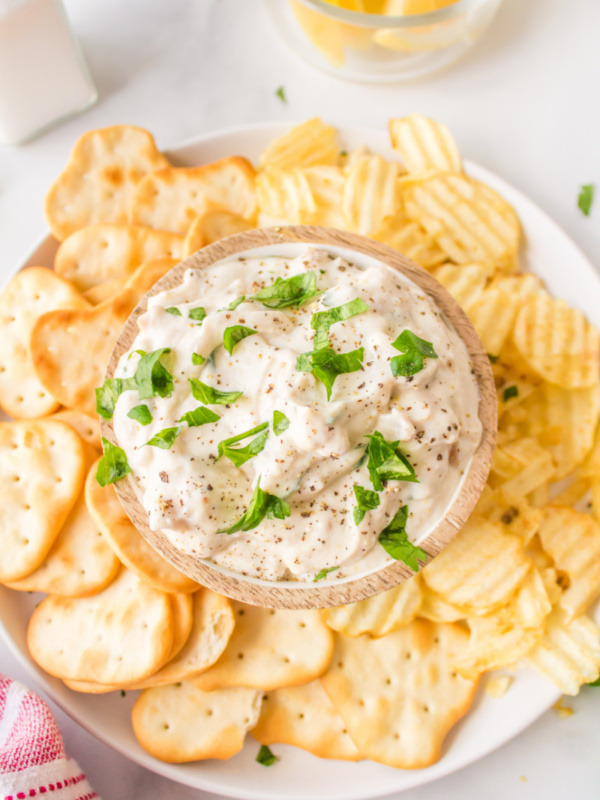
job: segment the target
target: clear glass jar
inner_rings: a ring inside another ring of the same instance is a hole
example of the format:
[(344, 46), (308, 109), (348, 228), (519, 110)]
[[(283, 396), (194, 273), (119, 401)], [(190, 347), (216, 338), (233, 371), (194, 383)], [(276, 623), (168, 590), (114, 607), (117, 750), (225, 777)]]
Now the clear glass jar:
[(425, 13), (392, 16), (360, 12), (333, 5), (323, 0), (265, 0), (273, 22), (285, 42), (296, 52), (312, 64), (334, 75), (352, 80), (371, 82), (394, 82), (422, 77), (447, 66), (465, 53), (480, 37), (492, 21), (503, 0), (461, 0), (445, 7)]

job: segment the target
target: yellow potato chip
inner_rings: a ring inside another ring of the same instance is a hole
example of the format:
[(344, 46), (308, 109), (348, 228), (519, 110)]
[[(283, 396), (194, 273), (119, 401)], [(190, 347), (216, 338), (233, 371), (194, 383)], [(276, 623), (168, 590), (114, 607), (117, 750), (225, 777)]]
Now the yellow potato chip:
[(83, 442), (71, 427), (63, 422), (51, 420), (0, 422), (0, 505), (2, 512), (0, 519), (0, 582), (11, 582), (26, 577), (39, 567), (46, 557), (75, 504), (82, 487), (86, 457)]
[(431, 269), (446, 260), (446, 255), (441, 250), (425, 232), (421, 226), (414, 222), (407, 219), (402, 211), (384, 219), (381, 226), (377, 232), (373, 234), (373, 238), (397, 250), (426, 269)]
[(72, 151), (67, 166), (51, 187), (46, 198), (45, 208), (46, 216), (50, 229), (55, 238), (61, 241), (78, 229), (97, 223), (128, 224), (135, 189), (145, 174), (170, 166), (169, 162), (160, 154), (150, 133), (140, 128), (126, 125), (119, 125), (85, 133), (79, 138)]
[(501, 524), (473, 515), (455, 538), (420, 574), (428, 587), (438, 594), (446, 601), (463, 609), (471, 614), (486, 614), (506, 604), (532, 567), (531, 559), (526, 555), (521, 540), (516, 536), (504, 532)]
[(30, 349), (31, 334), (36, 321), (42, 314), (55, 309), (85, 309), (90, 307), (74, 286), (45, 267), (29, 267), (18, 272), (7, 285), (0, 297), (0, 332), (3, 342), (0, 358), (0, 407), (14, 418), (30, 418), (49, 414), (58, 407), (57, 401), (38, 380), (32, 361)]
[(514, 302), (509, 294), (499, 287), (493, 285), (485, 288), (475, 303), (468, 308), (467, 313), (476, 330), (487, 353), (494, 355), (501, 352), (507, 339), (511, 332), (518, 309), (518, 305)]
[(273, 168), (267, 168), (256, 177), (256, 192), (259, 211), (259, 223), (261, 227), (269, 227), (274, 225), (297, 224), (310, 224), (314, 221), (317, 211), (317, 206), (307, 179), (303, 171), (299, 169), (293, 169), (286, 172)]
[(445, 601), (437, 593), (432, 591), (427, 585), (422, 584), (422, 597), (421, 604), (418, 611), (418, 617), (429, 620), (433, 622), (456, 622), (465, 618), (466, 614), (465, 610)]
[(203, 247), (225, 238), (251, 229), (255, 227), (253, 223), (227, 210), (213, 210), (199, 216), (192, 222), (184, 241), (183, 250), (183, 257), (190, 255)]
[(344, 218), (342, 210), (342, 198), (346, 179), (342, 168), (334, 166), (318, 165), (302, 169), (302, 172), (308, 183), (316, 208), (313, 219), (314, 224), (342, 229), (344, 225)]
[(138, 698), (132, 710), (132, 721), (134, 732), (141, 746), (154, 757), (166, 762), (177, 763), (206, 759), (228, 759), (242, 749), (246, 734), (255, 725), (259, 715), (261, 702), (261, 692), (253, 689), (233, 688), (210, 692), (204, 692), (185, 682), (146, 690)]
[(431, 119), (417, 113), (401, 119), (392, 119), (389, 123), (389, 128), (392, 145), (400, 154), (410, 176), (423, 176), (432, 171), (439, 172), (462, 172), (462, 163), (455, 140), (446, 126)]
[(555, 471), (553, 460), (549, 452), (539, 445), (536, 439), (532, 437), (525, 437), (513, 441), (503, 442), (499, 438), (493, 460), (491, 475), (494, 483), (501, 485), (505, 494), (520, 496), (528, 495), (539, 487), (544, 485), (554, 477)]
[(487, 695), (495, 699), (499, 699), (504, 696), (510, 687), (513, 680), (513, 677), (509, 675), (491, 675), (487, 678), (484, 689)]
[(563, 694), (576, 695), (583, 684), (596, 680), (600, 672), (600, 630), (595, 623), (585, 615), (568, 622), (564, 611), (557, 609), (548, 618), (545, 634), (534, 650), (525, 658), (524, 663), (538, 672), (554, 684)]
[(206, 692), (233, 686), (247, 686), (268, 690), (306, 683), (320, 676), (328, 667), (333, 649), (333, 634), (321, 619), (319, 612), (315, 610), (282, 610), (251, 606), (232, 600), (235, 619), (235, 628), (225, 651), (217, 663), (193, 680), (194, 685)]
[(488, 485), (480, 498), (475, 510), (476, 513), (484, 516), (492, 521), (501, 523), (505, 532), (519, 536), (524, 545), (528, 545), (538, 531), (541, 524), (543, 515), (541, 510), (532, 506), (524, 496), (511, 495), (502, 489), (492, 490)]
[(338, 634), (330, 669), (321, 679), (326, 692), (345, 722), (347, 731), (362, 755), (376, 762), (402, 769), (425, 768), (440, 759), (443, 739), (456, 722), (468, 712), (474, 698), (478, 682), (465, 680), (451, 667), (467, 646), (468, 634), (460, 625), (438, 624), (418, 619), (408, 626), (379, 639), (372, 639), (367, 636), (352, 638)]
[(568, 585), (558, 604), (566, 611), (568, 621), (582, 614), (600, 595), (600, 526), (590, 515), (579, 512), (571, 508), (550, 506), (544, 509), (539, 535), (543, 548), (552, 558), (556, 569), (568, 577)]
[(365, 633), (375, 636), (383, 636), (410, 623), (415, 618), (421, 603), (421, 590), (418, 576), (414, 576), (395, 587), (365, 600), (342, 606), (323, 609), (321, 612), (327, 625), (334, 630), (339, 631), (349, 636), (359, 636)]
[(342, 28), (340, 23), (305, 5), (299, 0), (289, 0), (290, 6), (296, 20), (310, 41), (334, 67), (338, 68), (344, 65), (345, 61), (344, 43), (342, 35)]
[(445, 287), (467, 314), (477, 303), (482, 295), (484, 289), (494, 271), (493, 265), (482, 263), (468, 264), (459, 266), (446, 264), (436, 269), (433, 274), (438, 281)]
[(112, 485), (101, 487), (95, 479), (97, 461), (89, 470), (85, 484), (85, 496), (88, 510), (111, 547), (121, 562), (139, 577), (162, 591), (180, 593), (190, 593), (198, 590), (198, 584), (164, 559), (143, 537), (129, 519)]
[(375, 234), (381, 227), (384, 219), (395, 214), (399, 205), (399, 196), (398, 183), (399, 167), (397, 163), (385, 161), (380, 155), (366, 155), (356, 160), (347, 171), (347, 177), (342, 200), (342, 208), (347, 229), (367, 236)]
[(79, 230), (69, 236), (60, 246), (55, 257), (54, 266), (56, 273), (73, 283), (79, 291), (83, 292), (115, 279), (127, 279), (143, 263), (153, 259), (168, 258), (179, 260), (183, 254), (183, 238), (170, 232), (132, 225), (96, 224)]
[(216, 208), (226, 209), (246, 219), (252, 220), (256, 214), (255, 181), (255, 171), (248, 160), (238, 155), (198, 167), (160, 169), (146, 176), (138, 185), (132, 205), (131, 221), (135, 224), (172, 232), (185, 236), (191, 224), (196, 217)]
[(589, 323), (581, 311), (569, 307), (565, 301), (551, 298), (543, 295), (529, 299), (522, 307), (516, 319), (513, 334), (514, 342), (523, 358), (532, 370), (549, 382), (567, 389), (574, 389), (590, 387), (598, 383), (600, 372), (600, 335), (596, 327)]
[(259, 162), (261, 168), (274, 168), (285, 171), (296, 168), (304, 168), (319, 165), (337, 165), (340, 149), (337, 132), (335, 128), (322, 122), (321, 118), (314, 118), (292, 128), (284, 134), (271, 142), (261, 154)]
[(361, 759), (361, 755), (349, 736), (342, 719), (325, 692), (319, 679), (300, 686), (281, 688), (264, 694), (260, 716), (257, 724), (251, 731), (254, 738), (263, 745), (280, 744), (289, 744), (307, 751), (320, 758), (356, 761)]
[(434, 239), (451, 260), (458, 264), (477, 262), (490, 262), (501, 268), (513, 269), (520, 242), (520, 225), (514, 209), (491, 188), (465, 176), (447, 173), (419, 180), (411, 180), (404, 186), (403, 197), (405, 210), (409, 218), (419, 222)]

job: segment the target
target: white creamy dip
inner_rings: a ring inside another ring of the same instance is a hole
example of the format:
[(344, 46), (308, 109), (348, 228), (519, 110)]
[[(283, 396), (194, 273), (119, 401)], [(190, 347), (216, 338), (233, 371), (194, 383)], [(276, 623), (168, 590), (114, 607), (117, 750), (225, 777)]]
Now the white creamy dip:
[[(383, 566), (394, 561), (378, 539), (403, 505), (408, 507), (405, 530), (410, 542), (418, 543), (444, 513), (481, 438), (477, 383), (463, 342), (428, 297), (415, 284), (382, 263), (362, 269), (314, 245), (297, 258), (263, 257), (235, 258), (208, 269), (187, 271), (181, 285), (151, 298), (132, 349), (120, 359), (116, 377), (133, 377), (141, 358), (137, 352), (170, 348), (159, 360), (173, 377), (172, 395), (141, 400), (135, 390), (124, 391), (115, 403), (114, 428), (118, 443), (125, 452), (152, 530), (162, 530), (178, 549), (244, 574), (270, 580), (322, 580), (336, 580)], [(357, 371), (337, 375), (328, 401), (325, 385), (310, 371), (298, 371), (297, 358), (315, 348), (314, 314), (360, 299), (364, 310), (324, 331), (336, 355), (362, 349)], [(388, 442), (394, 443), (414, 470), (416, 481), (383, 480), (377, 492), (371, 479), (366, 437), (377, 431)], [(270, 308), (251, 296), (280, 279), (309, 272), (314, 273), (319, 294), (298, 307)], [(424, 357), (422, 369), (409, 377), (393, 377), (390, 360), (401, 353), (392, 344), (405, 330), (432, 346), (436, 357)], [(288, 503), (289, 515), (264, 516), (252, 530), (223, 533), (245, 514), (258, 481), (261, 489)], [(231, 446), (240, 449), (262, 435), (263, 449), (238, 467), (225, 454), (217, 460), (219, 442), (265, 424), (269, 426)], [(226, 404), (201, 402), (193, 396), (189, 378), (223, 392), (243, 392), (237, 401)], [(202, 405), (220, 419), (193, 427), (179, 419)], [(257, 331), (240, 340), (229, 355), (223, 344), (225, 330), (237, 326)], [(372, 507), (357, 524), (353, 515), (357, 502), (354, 485), (369, 491)], [(182, 428), (168, 449), (145, 444), (165, 429)], [(153, 419), (145, 425), (127, 415), (140, 404), (146, 405)], [(289, 426), (279, 434), (274, 432), (274, 411), (279, 423), (286, 417)], [(201, 322), (190, 318), (190, 310), (202, 307), (207, 315)], [(206, 358), (203, 364), (193, 363), (193, 353)], [(247, 298), (230, 311), (228, 307), (242, 296)]]

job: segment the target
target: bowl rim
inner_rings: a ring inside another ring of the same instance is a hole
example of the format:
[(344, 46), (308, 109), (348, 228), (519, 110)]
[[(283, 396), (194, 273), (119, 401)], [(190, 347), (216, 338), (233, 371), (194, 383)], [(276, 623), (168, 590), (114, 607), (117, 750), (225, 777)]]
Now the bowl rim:
[[(482, 424), (482, 437), (445, 512), (418, 542), (428, 554), (427, 563), (453, 539), (468, 519), (484, 488), (491, 465), (497, 430), (497, 397), (490, 361), (473, 326), (462, 309), (447, 291), (431, 274), (392, 248), (357, 234), (316, 226), (286, 226), (267, 229), (255, 229), (223, 239), (190, 255), (173, 268), (142, 297), (125, 324), (115, 344), (106, 369), (105, 378), (112, 378), (122, 355), (129, 350), (138, 332), (138, 318), (146, 310), (149, 297), (180, 284), (186, 270), (207, 268), (243, 252), (267, 247), (301, 243), (349, 251), (366, 261), (371, 258), (399, 271), (423, 290), (444, 314), (467, 347), (479, 388), (479, 414)], [(394, 587), (415, 573), (401, 560), (337, 582), (310, 583), (291, 581), (268, 581), (241, 574), (178, 550), (163, 532), (150, 530), (147, 520), (147, 513), (140, 502), (134, 478), (130, 474), (113, 485), (125, 512), (143, 537), (175, 567), (208, 588), (241, 602), (273, 608), (315, 608), (336, 606), (357, 601)], [(112, 419), (100, 421), (102, 434), (112, 444), (118, 445)]]
[(417, 14), (395, 16), (356, 11), (336, 6), (325, 0), (295, 0), (314, 11), (334, 20), (359, 27), (374, 29), (392, 29), (413, 28), (454, 19), (490, 3), (494, 0), (459, 0), (448, 6), (434, 10)]

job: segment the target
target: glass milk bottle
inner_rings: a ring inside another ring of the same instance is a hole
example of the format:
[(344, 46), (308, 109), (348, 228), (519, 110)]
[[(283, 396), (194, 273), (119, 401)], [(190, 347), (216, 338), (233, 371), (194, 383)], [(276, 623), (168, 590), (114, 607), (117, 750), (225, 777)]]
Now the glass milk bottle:
[(56, 123), (86, 109), (97, 100), (97, 92), (67, 19), (61, 0), (0, 0), (0, 143), (17, 144), (32, 138)]

